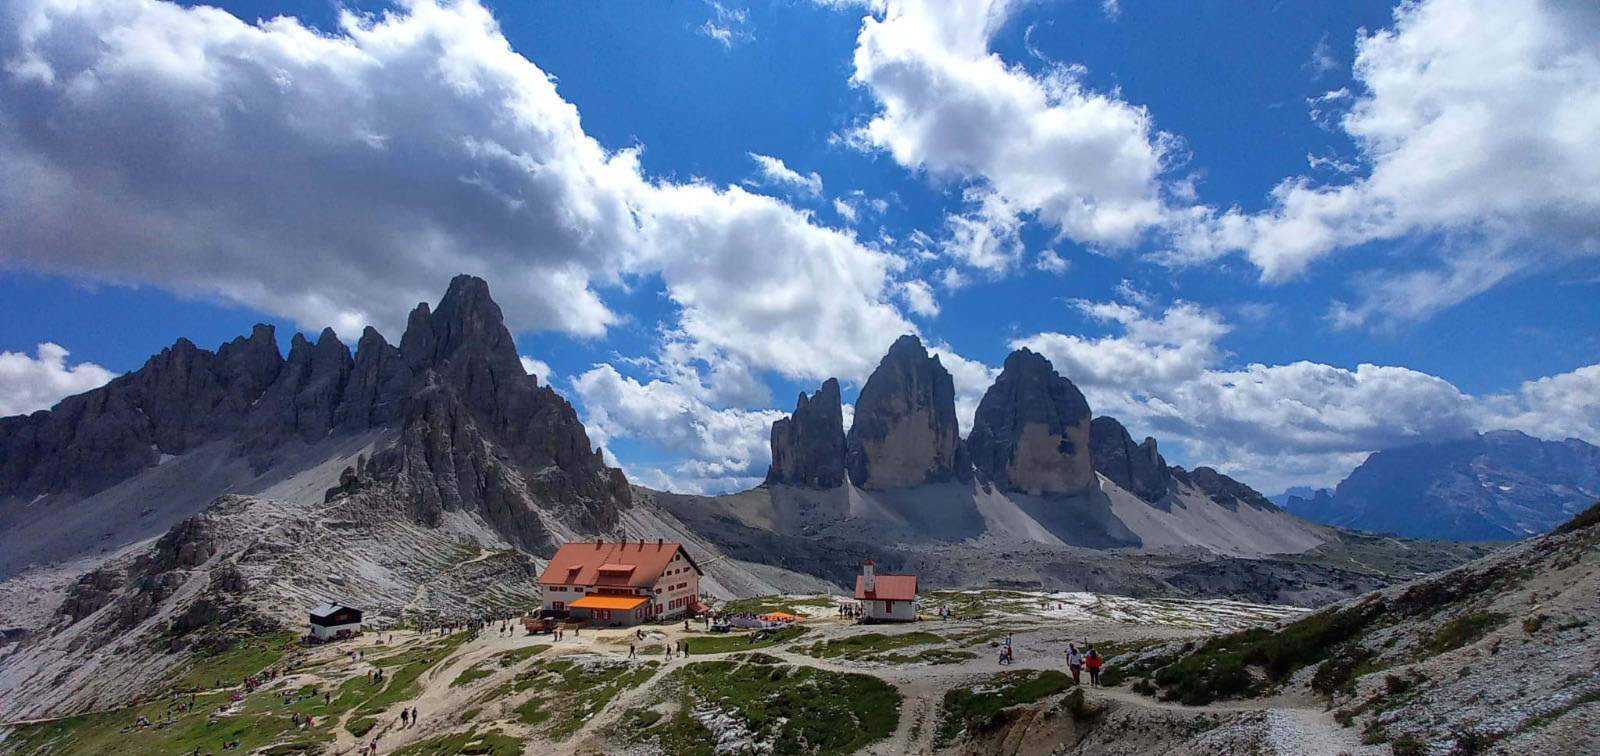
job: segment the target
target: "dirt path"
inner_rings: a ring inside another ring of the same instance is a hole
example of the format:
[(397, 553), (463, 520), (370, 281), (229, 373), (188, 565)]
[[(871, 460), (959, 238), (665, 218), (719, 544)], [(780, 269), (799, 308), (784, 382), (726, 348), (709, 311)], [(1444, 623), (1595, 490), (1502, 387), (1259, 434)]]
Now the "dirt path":
[(401, 608), (401, 616), (408, 612), (420, 611), (417, 607), (421, 606), (430, 584), (441, 579), (447, 574), (455, 572), (468, 565), (483, 561), (495, 553), (479, 546), (479, 553), (472, 558), (451, 565), (441, 574), (431, 579), (419, 581), (411, 599)]
[[(889, 665), (807, 655), (798, 650), (818, 640), (833, 640), (867, 632), (895, 633), (937, 629), (942, 634), (989, 627), (976, 624), (901, 627), (859, 626), (846, 620), (822, 619), (806, 622), (811, 632), (785, 647), (752, 649), (790, 663), (837, 672), (873, 675), (894, 686), (902, 696), (899, 722), (891, 736), (860, 751), (869, 756), (931, 754), (944, 692), (974, 683), (997, 672), (1012, 669), (1061, 669), (1061, 659), (1051, 651), (1062, 637), (1082, 637), (1084, 628), (1065, 628), (1054, 624), (1014, 626), (1019, 661), (1011, 665), (999, 666), (985, 642), (967, 648), (978, 657), (944, 665)], [(414, 699), (396, 704), (379, 718), (380, 747), (386, 752), (420, 740), (465, 729), (456, 716), (481, 694), (499, 685), (523, 666), (510, 667), (467, 685), (451, 687), (451, 683), (464, 670), (503, 651), (550, 642), (554, 639), (522, 635), (500, 636), (492, 630), (460, 646), (455, 653), (419, 678), (422, 688)], [(1208, 712), (1230, 716), (1236, 726), (1285, 753), (1363, 753), (1357, 733), (1337, 725), (1316, 703), (1278, 699), (1220, 703), (1199, 707), (1159, 701), (1118, 687), (1085, 690), (1087, 701), (1196, 715)], [(649, 704), (659, 693), (657, 686), (668, 675), (683, 665), (745, 652), (739, 650), (666, 659), (659, 654), (640, 658), (660, 664), (647, 681), (622, 691), (569, 738), (555, 743), (529, 734), (523, 724), (499, 719), (493, 726), (526, 741), (524, 753), (606, 754), (618, 749), (607, 733), (629, 709)], [(631, 630), (603, 629), (569, 634), (539, 659), (586, 653), (625, 659)], [(647, 644), (707, 637), (671, 625), (656, 628)], [(336, 727), (338, 741), (332, 753), (351, 754), (365, 741), (345, 733), (343, 719)], [(423, 725), (400, 729), (396, 717), (401, 706), (421, 709)], [(401, 647), (414, 640), (408, 632)]]

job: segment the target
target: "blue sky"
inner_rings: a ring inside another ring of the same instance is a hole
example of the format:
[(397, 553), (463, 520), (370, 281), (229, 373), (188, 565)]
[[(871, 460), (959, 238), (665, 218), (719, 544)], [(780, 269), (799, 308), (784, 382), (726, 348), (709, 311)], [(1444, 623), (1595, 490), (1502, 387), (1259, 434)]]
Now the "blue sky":
[(1500, 427), (1600, 442), (1600, 160), (1599, 10), (1584, 2), (1255, 3), (923, 2), (359, 4), (240, 2), (209, 10), (144, 0), (112, 0), (90, 10), (55, 0), (24, 0), (0, 20), (0, 283), (0, 411), (29, 411), (131, 369), (181, 335), (210, 348), (266, 320), (281, 337), (331, 324), (350, 343), (368, 321), (397, 341), (404, 313), (462, 271), (485, 275), (506, 309), (523, 354), (578, 406), (593, 434), (638, 483), (716, 492), (751, 485), (764, 473), (766, 427), (828, 375), (844, 380), (846, 403), (898, 333), (917, 331), (955, 374), (964, 420), (1011, 348), (1034, 347), (1085, 390), (1095, 410), (1161, 440), (1171, 462), (1214, 465), (1272, 493), (1292, 483), (1332, 484), (1376, 447)]

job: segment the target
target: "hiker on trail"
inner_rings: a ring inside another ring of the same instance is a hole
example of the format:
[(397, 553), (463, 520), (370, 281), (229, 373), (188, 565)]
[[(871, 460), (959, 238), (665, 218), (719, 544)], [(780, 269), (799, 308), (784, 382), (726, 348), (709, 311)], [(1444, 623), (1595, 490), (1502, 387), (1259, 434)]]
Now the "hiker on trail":
[(630, 643), (629, 650), (629, 654), (628, 658), (632, 659), (636, 658), (636, 648), (634, 644)]
[(402, 722), (402, 727), (405, 727), (409, 725), (409, 710), (404, 708), (403, 708), (400, 714), (400, 718)]
[(688, 641), (686, 639), (680, 642), (680, 650), (682, 657), (687, 658), (689, 655)]
[(419, 722), (419, 715), (417, 710), (414, 706), (411, 710), (412, 718), (412, 724), (415, 725)]
[(1085, 665), (1088, 669), (1093, 687), (1100, 687), (1099, 683), (1100, 671), (1103, 664), (1103, 659), (1090, 643), (1086, 646), (1085, 661)]
[(1067, 657), (1067, 663), (1075, 685), (1080, 683), (1080, 675), (1084, 662), (1083, 654), (1076, 648), (1075, 644), (1069, 644), (1069, 649)]

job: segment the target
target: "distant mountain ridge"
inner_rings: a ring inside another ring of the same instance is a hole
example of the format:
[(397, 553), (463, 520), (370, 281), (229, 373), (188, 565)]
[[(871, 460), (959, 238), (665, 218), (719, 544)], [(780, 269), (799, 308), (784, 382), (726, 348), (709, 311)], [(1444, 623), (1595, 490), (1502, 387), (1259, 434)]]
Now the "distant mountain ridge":
[(1319, 491), (1310, 496), (1288, 495), (1284, 508), (1309, 519), (1337, 526), (1423, 538), (1458, 540), (1517, 539), (1546, 532), (1583, 510), (1600, 495), (1600, 448), (1578, 439), (1548, 442), (1517, 431), (1498, 430), (1463, 439), (1421, 443), (1373, 453), (1331, 492)]
[(1322, 488), (1315, 488), (1308, 486), (1291, 486), (1279, 494), (1267, 496), (1269, 500), (1281, 507), (1286, 506), (1291, 498), (1311, 499), (1320, 494), (1332, 495), (1332, 489)]

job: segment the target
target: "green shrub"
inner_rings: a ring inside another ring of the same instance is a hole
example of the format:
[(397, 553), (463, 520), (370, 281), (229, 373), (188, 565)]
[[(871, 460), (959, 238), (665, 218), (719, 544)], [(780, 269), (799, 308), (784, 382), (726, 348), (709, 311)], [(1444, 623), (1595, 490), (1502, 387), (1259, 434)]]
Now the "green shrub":
[(1336, 651), (1333, 656), (1320, 664), (1313, 676), (1310, 685), (1313, 690), (1328, 695), (1348, 689), (1354, 680), (1370, 669), (1373, 660), (1376, 656), (1373, 652), (1358, 646), (1348, 646)]
[(1427, 752), (1427, 744), (1414, 735), (1404, 734), (1390, 741), (1391, 750), (1394, 756), (1424, 756)]
[(1428, 645), (1430, 651), (1435, 654), (1441, 654), (1465, 646), (1478, 640), (1497, 627), (1505, 623), (1508, 617), (1502, 613), (1474, 611), (1457, 617), (1441, 625), (1433, 634)]

